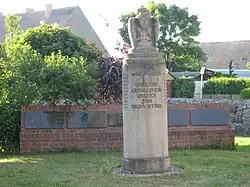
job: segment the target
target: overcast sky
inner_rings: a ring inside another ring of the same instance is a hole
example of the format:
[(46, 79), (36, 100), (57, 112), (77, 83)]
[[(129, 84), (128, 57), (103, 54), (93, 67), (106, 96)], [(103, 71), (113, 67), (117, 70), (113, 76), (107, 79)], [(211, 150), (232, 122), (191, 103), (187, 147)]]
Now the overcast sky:
[[(170, 4), (176, 4), (181, 7), (188, 7), (191, 14), (197, 14), (202, 23), (201, 26), (201, 34), (197, 39), (201, 42), (227, 41), (240, 40), (250, 40), (250, 0), (163, 0), (159, 2), (164, 2)], [(52, 4), (55, 8), (79, 5), (86, 16), (94, 28), (108, 50), (113, 54), (116, 41), (119, 39), (117, 30), (120, 26), (118, 18), (122, 13), (126, 13), (137, 10), (140, 6), (148, 2), (148, 0), (74, 0), (38, 0), (40, 1), (32, 0), (7, 0), (0, 4), (0, 11), (5, 14), (10, 13), (24, 12), (28, 8), (32, 8), (36, 10), (45, 10), (45, 4)], [(98, 14), (101, 14), (109, 20), (111, 26), (106, 27), (104, 23), (104, 19)]]

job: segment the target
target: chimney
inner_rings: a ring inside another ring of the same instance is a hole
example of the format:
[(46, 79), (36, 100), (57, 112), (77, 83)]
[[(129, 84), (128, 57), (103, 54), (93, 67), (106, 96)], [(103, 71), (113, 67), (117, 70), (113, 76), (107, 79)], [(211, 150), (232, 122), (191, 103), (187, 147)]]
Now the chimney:
[(34, 12), (34, 9), (30, 8), (27, 8), (26, 11), (26, 13), (30, 13)]
[(48, 18), (51, 14), (53, 10), (53, 5), (51, 4), (46, 4), (45, 17)]

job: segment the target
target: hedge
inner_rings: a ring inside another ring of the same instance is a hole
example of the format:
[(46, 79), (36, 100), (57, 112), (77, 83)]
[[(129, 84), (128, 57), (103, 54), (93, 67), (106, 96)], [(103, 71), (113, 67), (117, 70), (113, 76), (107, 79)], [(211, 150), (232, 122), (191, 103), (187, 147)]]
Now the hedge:
[(250, 87), (250, 78), (237, 78), (222, 77), (218, 78), (211, 78), (208, 82), (204, 84), (203, 90), (203, 94), (224, 94), (239, 95), (242, 90)]
[(244, 99), (250, 99), (250, 88), (245, 88), (247, 89), (243, 89), (240, 93), (241, 98)]
[(180, 78), (175, 80), (174, 83), (173, 87), (174, 95), (175, 98), (193, 98), (195, 89), (195, 82), (193, 78), (184, 77), (180, 77)]

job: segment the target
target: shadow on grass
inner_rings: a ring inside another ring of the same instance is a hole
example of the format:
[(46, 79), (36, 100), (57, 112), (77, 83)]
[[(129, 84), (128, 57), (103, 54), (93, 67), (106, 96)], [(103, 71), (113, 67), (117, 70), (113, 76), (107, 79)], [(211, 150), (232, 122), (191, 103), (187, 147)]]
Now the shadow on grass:
[(236, 151), (249, 151), (250, 153), (250, 145), (248, 146), (238, 146), (236, 149)]

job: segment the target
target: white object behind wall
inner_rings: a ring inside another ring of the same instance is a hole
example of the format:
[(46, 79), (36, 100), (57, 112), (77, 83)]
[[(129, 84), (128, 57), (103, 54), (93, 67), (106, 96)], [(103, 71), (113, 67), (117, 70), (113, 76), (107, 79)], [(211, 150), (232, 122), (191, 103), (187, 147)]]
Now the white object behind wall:
[(208, 81), (202, 81), (202, 87), (201, 86), (201, 81), (195, 81), (195, 87), (194, 98), (200, 98), (201, 92), (202, 92), (202, 88), (206, 82)]

